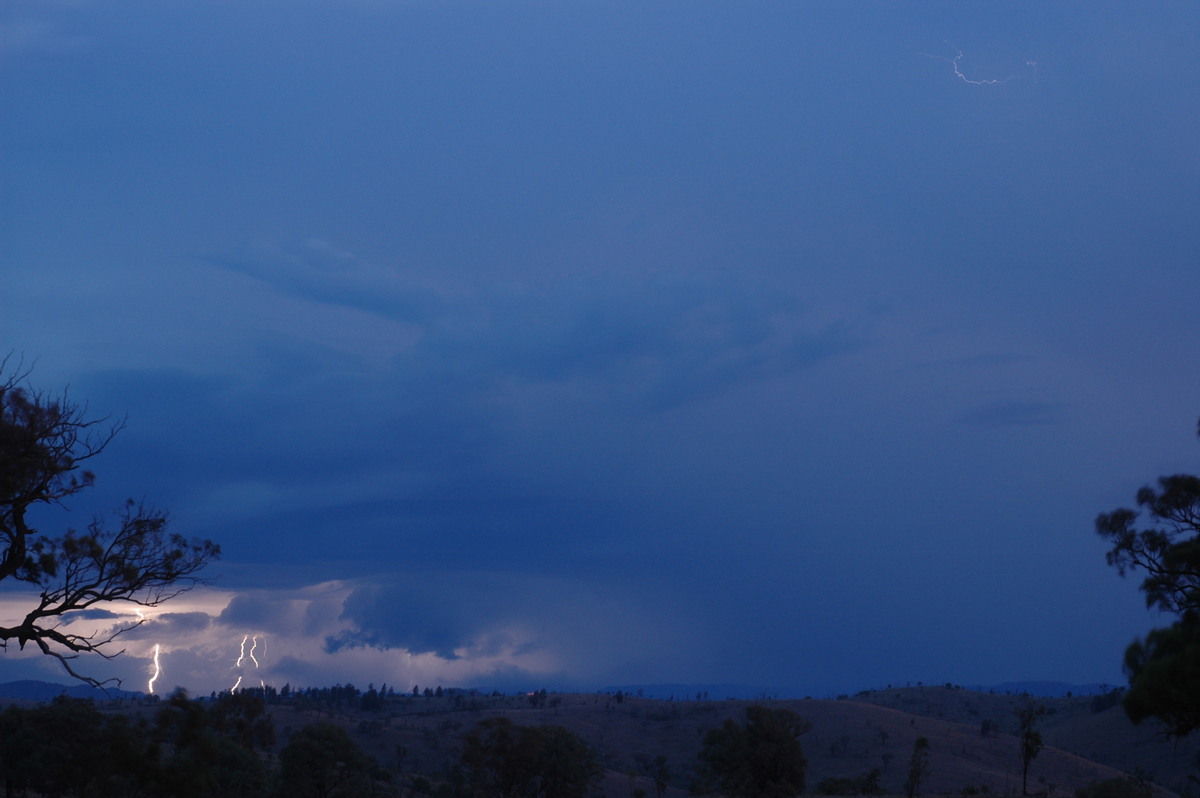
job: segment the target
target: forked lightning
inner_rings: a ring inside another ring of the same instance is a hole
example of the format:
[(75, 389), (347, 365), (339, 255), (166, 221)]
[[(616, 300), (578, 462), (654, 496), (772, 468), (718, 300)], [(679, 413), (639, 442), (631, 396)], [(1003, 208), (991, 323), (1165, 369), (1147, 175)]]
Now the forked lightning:
[[(925, 53), (918, 53), (919, 55), (944, 61), (951, 64), (955, 76), (965, 83), (973, 85), (991, 85), (1002, 84), (1022, 76), (1014, 74), (1004, 78), (982, 79), (972, 79), (962, 72), (959, 65), (964, 56), (964, 52), (948, 42), (946, 43), (955, 50), (956, 54), (953, 58)], [(1036, 71), (1037, 61), (1027, 61), (1025, 65)]]

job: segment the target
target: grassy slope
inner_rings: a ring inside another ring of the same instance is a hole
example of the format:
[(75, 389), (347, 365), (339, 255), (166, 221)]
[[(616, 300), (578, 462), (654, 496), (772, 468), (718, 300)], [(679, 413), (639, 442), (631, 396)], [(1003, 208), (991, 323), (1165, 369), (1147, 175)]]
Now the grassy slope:
[[(505, 715), (522, 724), (556, 723), (575, 731), (595, 750), (608, 771), (606, 794), (630, 796), (634, 785), (654, 794), (649, 778), (630, 779), (629, 772), (647, 774), (655, 755), (667, 755), (674, 785), (683, 795), (705, 732), (729, 718), (740, 720), (749, 701), (665, 701), (631, 698), (619, 703), (606, 695), (560, 695), (558, 707), (533, 707), (525, 697), (479, 698), (457, 709), (450, 698), (399, 698), (378, 713), (340, 712), (331, 718), (348, 726), (364, 749), (385, 765), (395, 765), (397, 746), (404, 747), (403, 770), (439, 777), (456, 763), (460, 734), (485, 717)], [(923, 793), (960, 794), (965, 786), (985, 787), (995, 795), (1019, 794), (1021, 786), (1013, 710), (1025, 699), (938, 687), (916, 687), (866, 693), (847, 700), (785, 700), (766, 703), (791, 709), (812, 721), (813, 729), (801, 739), (809, 761), (809, 789), (828, 776), (856, 776), (879, 767), (883, 786), (891, 793), (902, 793), (909, 755), (918, 735), (930, 738), (932, 772)], [(1182, 791), (1200, 741), (1180, 746), (1153, 740), (1153, 729), (1131, 726), (1118, 708), (1092, 714), (1089, 698), (1038, 699), (1052, 711), (1040, 724), (1047, 746), (1031, 767), (1030, 790), (1070, 796), (1076, 787), (1138, 768), (1165, 786)], [(289, 729), (313, 721), (319, 716), (287, 707), (274, 707), (281, 743)], [(984, 718), (996, 721), (1001, 731), (988, 737), (980, 733)]]

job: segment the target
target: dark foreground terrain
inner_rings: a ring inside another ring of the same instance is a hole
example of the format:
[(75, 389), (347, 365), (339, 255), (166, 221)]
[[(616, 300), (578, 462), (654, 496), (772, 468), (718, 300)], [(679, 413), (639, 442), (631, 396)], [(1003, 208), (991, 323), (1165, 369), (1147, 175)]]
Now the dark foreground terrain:
[[(315, 724), (339, 728), (373, 763), (357, 787), (326, 793), (387, 795), (462, 794), (464, 735), (486, 719), (504, 717), (522, 726), (554, 725), (572, 731), (590, 748), (603, 772), (592, 794), (628, 797), (687, 794), (697, 788), (698, 756), (706, 734), (728, 720), (743, 721), (746, 707), (756, 704), (790, 710), (812, 724), (799, 741), (807, 758), (807, 792), (851, 794), (873, 788), (884, 794), (904, 794), (914, 745), (922, 737), (929, 741), (928, 771), (919, 790), (924, 795), (1021, 795), (1022, 781), (1016, 710), (1032, 704), (1045, 708), (1036, 725), (1046, 745), (1029, 765), (1028, 792), (1067, 797), (1090, 785), (1125, 776), (1156, 794), (1197, 795), (1199, 740), (1170, 743), (1151, 725), (1134, 726), (1125, 718), (1115, 695), (1044, 698), (976, 692), (951, 686), (887, 688), (832, 700), (659, 700), (621, 694), (574, 694), (488, 695), (453, 690), (418, 696), (346, 687), (306, 691), (256, 691), (241, 695), (233, 711), (219, 710), (221, 699), (192, 701), (126, 698), (95, 703), (105, 718), (123, 714), (122, 726), (173, 741), (154, 749), (161, 762), (185, 745), (188, 725), (214, 724), (220, 734), (252, 751), (269, 777), (254, 790), (277, 789), (280, 764)], [(164, 708), (171, 712), (169, 728), (163, 726)], [(40, 705), (23, 700), (15, 711)]]

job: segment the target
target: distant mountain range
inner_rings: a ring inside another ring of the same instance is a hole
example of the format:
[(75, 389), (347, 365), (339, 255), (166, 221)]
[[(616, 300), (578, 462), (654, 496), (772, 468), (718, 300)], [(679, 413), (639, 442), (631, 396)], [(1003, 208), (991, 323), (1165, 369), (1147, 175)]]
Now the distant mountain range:
[(39, 701), (50, 701), (60, 696), (100, 700), (110, 700), (120, 698), (141, 698), (144, 694), (140, 692), (133, 692), (111, 687), (106, 691), (82, 683), (67, 685), (34, 680), (21, 680), (0, 684), (0, 699), (13, 699)]
[[(619, 691), (627, 695), (665, 700), (684, 700), (701, 698), (707, 700), (737, 699), (742, 700), (761, 700), (792, 699), (810, 697), (821, 698), (834, 697), (823, 691), (805, 690), (797, 688), (773, 688), (741, 684), (688, 684), (669, 683), (665, 684), (639, 684), (603, 687), (600, 692), (615, 693)], [(970, 686), (965, 688), (976, 692), (1009, 695), (1025, 695), (1044, 697), (1086, 696), (1110, 692), (1115, 686), (1102, 683), (1075, 684), (1065, 682), (1028, 680), (1024, 681), (1013, 681), (987, 686)]]
[(668, 683), (664, 684), (640, 684), (600, 687), (600, 692), (614, 694), (618, 692), (631, 696), (665, 700), (713, 700), (736, 699), (761, 700), (795, 698), (802, 698), (807, 694), (796, 690), (770, 688), (751, 685), (726, 683), (716, 684), (695, 684)]

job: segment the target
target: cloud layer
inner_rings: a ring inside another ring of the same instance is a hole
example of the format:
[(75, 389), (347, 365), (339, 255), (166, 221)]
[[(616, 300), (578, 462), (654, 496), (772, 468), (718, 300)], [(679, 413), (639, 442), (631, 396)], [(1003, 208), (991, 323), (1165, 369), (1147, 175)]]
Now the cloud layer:
[[(226, 553), (201, 604), (175, 604), (128, 636), (130, 657), (111, 666), (141, 680), (158, 644), (169, 682), (205, 692), (251, 677), (240, 645), (247, 636), (272, 681), (579, 686), (645, 681), (746, 682), (834, 692), (905, 680), (983, 683), (1023, 678), (1119, 681), (1121, 648), (1150, 625), (1132, 586), (1108, 573), (1091, 521), (1159, 473), (1194, 470), (1198, 363), (1195, 190), (1200, 174), (1191, 7), (1088, 10), (944, 4), (912, 8), (779, 2), (594, 4), (385, 2), (227, 5), (13, 1), (0, 22), (0, 173), (0, 341), (35, 361), (39, 387), (68, 386), (95, 414), (129, 418), (102, 460), (93, 494), (38, 521), (48, 530), (79, 524), (134, 495), (170, 509), (176, 531), (216, 539)], [(1004, 84), (965, 84), (934, 52), (949, 38), (978, 76), (1020, 74)]]

